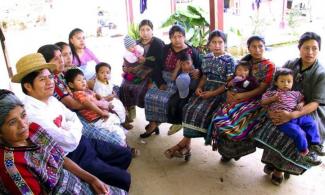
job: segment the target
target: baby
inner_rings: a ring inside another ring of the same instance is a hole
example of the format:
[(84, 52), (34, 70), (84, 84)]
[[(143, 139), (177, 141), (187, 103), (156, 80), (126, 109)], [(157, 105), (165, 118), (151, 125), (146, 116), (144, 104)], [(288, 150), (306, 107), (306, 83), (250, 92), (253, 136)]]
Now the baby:
[(122, 103), (119, 99), (118, 100), (115, 93), (113, 90), (114, 84), (110, 81), (111, 77), (111, 66), (106, 63), (102, 62), (98, 64), (97, 64), (95, 68), (96, 72), (96, 79), (93, 87), (93, 91), (98, 95), (105, 99), (106, 101), (110, 102), (113, 106), (112, 110), (117, 114), (123, 127), (127, 129), (131, 129), (134, 127), (130, 124), (126, 122), (126, 112), (124, 107)]
[[(313, 119), (310, 115), (304, 115), (302, 116), (291, 120), (283, 124), (278, 125), (278, 129), (285, 134), (293, 139), (300, 153), (303, 157), (305, 161), (309, 162), (315, 165), (321, 164), (321, 160), (315, 157), (309, 150), (314, 152), (321, 156), (325, 155), (320, 144), (320, 136), (317, 127), (317, 125)], [(295, 110), (302, 110), (304, 103), (303, 99), (304, 99), (303, 95), (298, 91), (292, 91), (293, 81), (293, 73), (290, 69), (282, 68), (277, 71), (275, 75), (274, 81), (274, 85), (273, 90), (270, 90), (264, 93), (262, 97), (261, 104), (266, 107), (272, 111), (277, 110), (285, 110), (289, 112), (293, 112)]]
[(139, 45), (137, 45), (135, 40), (130, 37), (130, 36), (126, 35), (124, 39), (124, 45), (126, 49), (124, 56), (123, 56), (128, 65), (129, 68), (132, 67), (133, 71), (124, 72), (122, 76), (123, 76), (123, 78), (136, 84), (140, 83), (151, 71), (151, 69), (147, 67), (142, 65), (144, 63), (138, 63), (140, 59), (142, 62), (147, 60), (151, 61), (155, 61), (155, 60), (154, 56), (144, 57), (144, 48)]
[(108, 112), (113, 109), (110, 103), (103, 99), (99, 100), (95, 93), (87, 88), (87, 84), (83, 73), (80, 69), (77, 68), (73, 69), (69, 69), (65, 74), (66, 83), (67, 83), (73, 94), (73, 98), (82, 104), (85, 108), (78, 111), (88, 122), (93, 124), (97, 127), (107, 129), (108, 131), (115, 132), (121, 137), (121, 139), (125, 141), (126, 138), (124, 130), (120, 125), (120, 120), (117, 115)]
[(229, 87), (233, 92), (240, 93), (250, 91), (258, 87), (258, 83), (254, 77), (252, 76), (251, 75), (251, 71), (250, 64), (244, 61), (242, 61), (236, 66), (235, 70), (235, 74), (232, 80), (229, 81), (226, 86), (227, 90)]

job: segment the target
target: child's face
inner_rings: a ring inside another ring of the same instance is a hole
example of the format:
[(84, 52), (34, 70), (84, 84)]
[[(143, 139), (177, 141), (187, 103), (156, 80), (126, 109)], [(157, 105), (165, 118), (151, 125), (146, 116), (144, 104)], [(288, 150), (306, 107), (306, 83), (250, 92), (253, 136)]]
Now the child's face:
[(133, 52), (136, 50), (136, 45), (135, 44), (127, 48), (128, 51)]
[(87, 83), (83, 75), (80, 74), (76, 76), (72, 83), (69, 83), (69, 86), (75, 91), (83, 91), (87, 89)]
[(277, 79), (275, 83), (275, 84), (277, 87), (279, 89), (287, 91), (291, 90), (293, 85), (293, 76), (291, 75), (280, 75)]
[(97, 73), (97, 79), (102, 82), (106, 82), (110, 80), (110, 75), (111, 71), (108, 67), (104, 66), (103, 66), (101, 67), (100, 67)]
[(249, 75), (249, 68), (248, 68), (244, 66), (238, 65), (236, 69), (235, 75), (238, 76), (239, 76), (243, 78), (247, 78)]
[(181, 66), (182, 72), (191, 73), (189, 72), (193, 70), (192, 61), (190, 60), (186, 60), (188, 61), (183, 61), (181, 62)]

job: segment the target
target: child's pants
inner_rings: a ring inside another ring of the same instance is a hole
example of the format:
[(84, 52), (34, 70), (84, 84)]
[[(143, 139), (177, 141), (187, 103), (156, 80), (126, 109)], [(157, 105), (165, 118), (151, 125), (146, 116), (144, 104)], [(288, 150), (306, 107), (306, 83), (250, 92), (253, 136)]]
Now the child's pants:
[(288, 136), (293, 139), (297, 147), (300, 152), (306, 151), (308, 147), (308, 142), (311, 144), (320, 144), (320, 136), (317, 127), (317, 125), (312, 117), (308, 115), (303, 116), (296, 119), (293, 119), (288, 122), (278, 126), (278, 129)]

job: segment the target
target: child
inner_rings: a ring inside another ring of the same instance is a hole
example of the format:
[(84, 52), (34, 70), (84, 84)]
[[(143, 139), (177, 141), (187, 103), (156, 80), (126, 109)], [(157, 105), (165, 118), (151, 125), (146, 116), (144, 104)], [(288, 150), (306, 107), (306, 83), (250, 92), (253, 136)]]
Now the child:
[(236, 66), (235, 70), (235, 74), (232, 80), (229, 81), (226, 86), (226, 89), (230, 88), (232, 92), (240, 93), (250, 91), (258, 87), (258, 84), (255, 78), (251, 76), (250, 64), (244, 61), (242, 61)]
[(188, 95), (191, 88), (192, 89), (194, 90), (196, 86), (195, 87), (196, 82), (192, 81), (191, 82), (190, 72), (194, 69), (192, 59), (190, 55), (186, 53), (181, 53), (179, 59), (178, 65), (177, 66), (172, 74), (172, 79), (176, 81), (175, 82), (179, 95), (179, 96), (181, 99), (185, 99)]
[[(320, 141), (320, 136), (315, 122), (312, 117), (308, 115), (305, 115), (298, 118), (291, 120), (284, 124), (278, 125), (278, 129), (288, 136), (292, 138), (296, 145), (298, 150), (305, 160), (318, 166), (321, 162), (320, 160), (309, 155), (311, 155), (309, 149), (321, 156), (325, 155), (321, 150)], [(301, 110), (304, 104), (303, 99), (303, 95), (298, 91), (292, 91), (293, 81), (293, 73), (290, 69), (282, 68), (277, 71), (275, 75), (274, 82), (274, 90), (270, 90), (264, 93), (262, 97), (261, 104), (271, 110), (285, 110), (289, 112), (293, 112), (295, 110)], [(308, 144), (311, 145), (308, 150)]]
[(88, 122), (93, 123), (96, 127), (103, 128), (107, 129), (107, 130), (116, 132), (125, 142), (126, 137), (124, 130), (120, 125), (120, 119), (114, 114), (109, 114), (108, 110), (112, 109), (109, 102), (102, 100), (98, 100), (95, 93), (87, 88), (86, 80), (85, 80), (83, 72), (79, 69), (75, 68), (76, 69), (69, 69), (65, 74), (66, 83), (67, 83), (73, 94), (73, 97), (82, 104), (85, 108), (79, 111), (79, 112)]
[(123, 57), (130, 65), (132, 64), (134, 65), (130, 67), (134, 70), (123, 73), (123, 78), (136, 84), (140, 83), (146, 76), (148, 74), (151, 72), (151, 69), (147, 67), (140, 65), (136, 63), (140, 60), (146, 60), (155, 61), (155, 59), (153, 56), (144, 58), (144, 48), (139, 45), (137, 45), (135, 40), (130, 37), (131, 36), (126, 35), (124, 39), (124, 45), (126, 49), (126, 51)]
[(134, 127), (130, 124), (126, 122), (126, 112), (124, 107), (122, 103), (119, 99), (116, 98), (116, 94), (113, 90), (113, 85), (110, 81), (111, 73), (111, 67), (109, 64), (105, 63), (101, 63), (97, 64), (95, 68), (96, 72), (96, 78), (93, 89), (94, 92), (99, 95), (114, 106), (112, 110), (117, 114), (120, 119), (121, 122), (123, 127), (127, 129), (131, 129)]

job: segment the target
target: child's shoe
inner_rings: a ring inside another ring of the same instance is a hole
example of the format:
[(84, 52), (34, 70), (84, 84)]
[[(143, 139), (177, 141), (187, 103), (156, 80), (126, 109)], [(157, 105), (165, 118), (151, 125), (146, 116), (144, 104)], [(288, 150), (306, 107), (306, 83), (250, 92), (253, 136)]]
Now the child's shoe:
[(310, 151), (307, 155), (302, 157), (304, 161), (305, 161), (315, 166), (317, 166), (321, 164), (322, 162), (318, 157), (318, 156), (314, 151)]
[(316, 144), (318, 145), (314, 144), (310, 146), (310, 150), (315, 152), (317, 155), (321, 156), (325, 156), (325, 154), (324, 147), (322, 145), (318, 144)]

